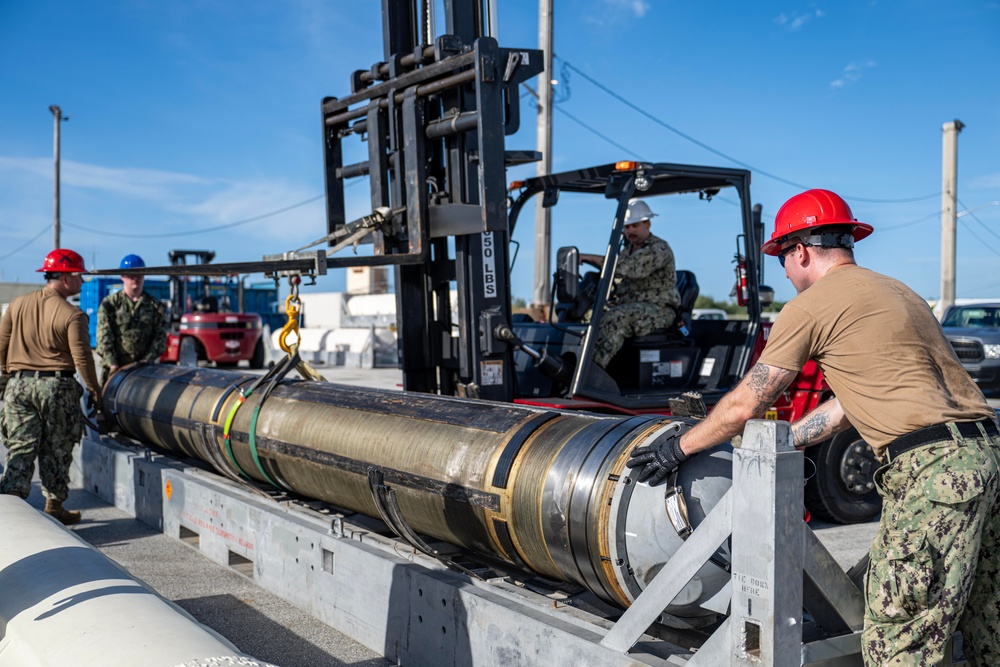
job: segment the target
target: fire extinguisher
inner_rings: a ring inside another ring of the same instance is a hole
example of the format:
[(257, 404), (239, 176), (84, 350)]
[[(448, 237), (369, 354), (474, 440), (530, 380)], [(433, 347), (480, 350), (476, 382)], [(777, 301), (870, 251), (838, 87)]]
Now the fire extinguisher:
[(735, 295), (739, 306), (747, 306), (749, 299), (746, 259), (742, 254), (737, 253), (735, 256), (735, 262), (736, 284), (734, 290)]

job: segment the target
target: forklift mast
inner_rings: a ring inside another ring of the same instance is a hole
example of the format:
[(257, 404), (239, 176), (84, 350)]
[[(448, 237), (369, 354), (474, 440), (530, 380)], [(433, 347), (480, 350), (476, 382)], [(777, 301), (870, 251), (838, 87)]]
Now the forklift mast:
[[(329, 234), (348, 233), (344, 192), (346, 178), (369, 176), (372, 210), (389, 211), (383, 223), (372, 234), (373, 256), (354, 258), (354, 265), (395, 265), (398, 335), (404, 390), (510, 401), (514, 396), (513, 349), (494, 334), (499, 326), (511, 323), (511, 302), (509, 274), (506, 167), (539, 159), (534, 151), (505, 151), (505, 138), (520, 127), (518, 85), (542, 71), (541, 51), (501, 48), (487, 33), (482, 0), (444, 0), (446, 34), (433, 38), (434, 3), (424, 0), (383, 0), (384, 61), (351, 75), (351, 94), (342, 98), (327, 97), (322, 102), (327, 228)], [(367, 159), (354, 164), (343, 164), (343, 142), (354, 134), (367, 141)], [(451, 322), (453, 309), (460, 321)]]
[[(171, 307), (171, 318), (179, 321), (182, 314), (188, 310), (187, 305), (189, 297), (194, 301), (201, 302), (211, 297), (209, 290), (209, 280), (203, 276), (195, 279), (197, 288), (192, 296), (189, 291), (190, 283), (188, 278), (182, 278), (176, 275), (169, 275), (169, 288)], [(215, 251), (178, 249), (167, 252), (171, 266), (204, 265), (211, 263), (216, 255)]]

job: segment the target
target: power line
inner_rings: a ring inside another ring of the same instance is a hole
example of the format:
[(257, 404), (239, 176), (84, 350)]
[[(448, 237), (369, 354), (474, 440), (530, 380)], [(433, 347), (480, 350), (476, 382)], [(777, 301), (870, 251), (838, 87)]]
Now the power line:
[(964, 221), (960, 221), (966, 231), (972, 235), (983, 247), (1000, 256), (1000, 252), (999, 252), (988, 244), (981, 238), (975, 233), (969, 224)]
[(991, 289), (995, 287), (1000, 286), (1000, 282), (995, 282), (985, 285), (980, 285), (977, 287), (973, 287), (972, 290), (979, 291), (989, 289)]
[[(717, 194), (711, 197), (711, 201), (721, 201), (735, 207), (742, 207), (741, 201), (733, 200)], [(773, 219), (776, 215), (767, 213), (761, 211), (761, 220), (768, 219)]]
[[(637, 158), (641, 161), (645, 161), (643, 157), (630, 150), (558, 106), (554, 106), (555, 109), (597, 136), (627, 154)], [(879, 232), (891, 231), (907, 227), (927, 220), (938, 216), (939, 212), (935, 211), (918, 219), (909, 222), (891, 226), (879, 226)], [(719, 195), (715, 195), (712, 199), (721, 201), (732, 206), (739, 207), (740, 203)], [(773, 219), (775, 215), (766, 213), (762, 213), (762, 218)], [(987, 230), (995, 234), (992, 230)]]
[(963, 216), (968, 215), (974, 219), (978, 223), (989, 233), (1000, 240), (1000, 234), (991, 229), (973, 212), (976, 209), (972, 209), (964, 204), (960, 199), (958, 202), (966, 211)]
[[(754, 172), (782, 183), (801, 189), (811, 189), (809, 186), (789, 180), (755, 167), (720, 151), (663, 121), (598, 81), (564, 59), (559, 58), (569, 69), (578, 74), (592, 84), (643, 116), (671, 132), (700, 147), (716, 155)], [(924, 200), (939, 196), (941, 192), (916, 197), (896, 199), (878, 199), (850, 196), (844, 196), (847, 199), (869, 203), (905, 203)]]
[[(559, 106), (554, 104), (554, 109), (558, 111), (585, 129), (622, 151), (627, 155), (635, 157), (641, 161), (646, 161), (642, 156), (627, 148)], [(908, 227), (938, 216), (939, 212), (935, 211), (916, 220), (891, 226), (879, 226), (879, 232), (890, 231)], [(712, 198), (733, 206), (740, 207), (741, 203), (721, 196), (717, 195)], [(763, 212), (762, 217), (771, 219), (775, 216)], [(529, 93), (534, 94), (534, 91), (528, 88)]]
[(0, 256), (0, 262), (16, 254), (29, 246), (44, 234), (48, 232), (52, 228), (53, 224), (51, 223), (45, 226), (42, 230), (28, 241), (14, 250), (4, 255)]
[(981, 238), (975, 232), (970, 225), (963, 220), (960, 221), (960, 222), (966, 230), (969, 233), (985, 248), (996, 254), (1000, 257), (1000, 252), (999, 252), (988, 244)]
[(324, 198), (326, 194), (321, 194), (316, 196), (277, 210), (235, 222), (208, 228), (183, 232), (152, 234), (137, 234), (121, 232), (110, 232), (106, 230), (98, 230), (74, 224), (63, 222), (65, 226), (78, 230), (106, 236), (129, 238), (167, 238), (202, 234), (235, 227), (268, 218), (295, 209)]
[(644, 162), (644, 158), (633, 151), (625, 147), (586, 123), (567, 111), (556, 103), (553, 108), (592, 133), (625, 153), (626, 155), (635, 157)]
[(878, 231), (880, 232), (896, 230), (914, 225), (936, 217), (940, 215), (940, 211), (935, 211), (915, 220), (890, 226), (879, 226)]
[[(632, 156), (644, 161), (644, 158), (611, 138), (567, 111), (561, 107), (559, 102), (553, 102), (553, 108), (596, 136), (609, 143), (621, 151), (627, 156)], [(520, 84), (525, 90), (520, 97), (523, 98), (529, 95), (532, 97), (532, 106), (537, 106), (537, 92), (525, 83)]]

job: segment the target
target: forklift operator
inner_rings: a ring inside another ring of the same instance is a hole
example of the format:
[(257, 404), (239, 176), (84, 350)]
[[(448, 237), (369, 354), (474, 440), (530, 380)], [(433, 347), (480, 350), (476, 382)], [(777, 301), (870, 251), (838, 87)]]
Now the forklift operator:
[(871, 546), (865, 590), (866, 599), (862, 646), (865, 665), (944, 665), (946, 647), (957, 627), (963, 634), (965, 656), (974, 667), (1000, 666), (1000, 513), (996, 512), (1000, 477), (1000, 444), (995, 413), (961, 364), (924, 299), (900, 282), (856, 265), (853, 244), (873, 233), (872, 226), (857, 221), (844, 199), (827, 190), (811, 190), (791, 198), (777, 213), (774, 234), (761, 250), (777, 257), (798, 294), (780, 311), (759, 361), (706, 418), (682, 435), (634, 451), (628, 465), (640, 469), (638, 480), (658, 484), (688, 457), (735, 437), (749, 420), (762, 417), (810, 358), (820, 366), (835, 396), (790, 426), (796, 447), (822, 442), (837, 432), (854, 425), (884, 465), (874, 475), (884, 505), (880, 525)]
[[(618, 258), (614, 279), (614, 289), (603, 314), (593, 356), (595, 362), (604, 369), (618, 352), (627, 338), (649, 334), (655, 330), (667, 328), (674, 323), (680, 299), (676, 285), (675, 261), (673, 253), (668, 243), (650, 233), (650, 220), (656, 215), (643, 200), (631, 199), (628, 204), (624, 222), (624, 233), (630, 245)], [(590, 264), (599, 268), (604, 259), (601, 255), (580, 254), (580, 262)], [(590, 321), (590, 312), (583, 320)]]

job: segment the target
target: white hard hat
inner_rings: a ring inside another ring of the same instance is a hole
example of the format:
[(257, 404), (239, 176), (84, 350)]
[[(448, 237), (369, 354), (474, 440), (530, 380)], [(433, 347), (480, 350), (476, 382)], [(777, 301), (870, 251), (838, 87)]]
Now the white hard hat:
[(627, 225), (651, 219), (659, 214), (653, 212), (645, 201), (638, 199), (629, 199), (628, 206), (625, 216), (624, 224)]

